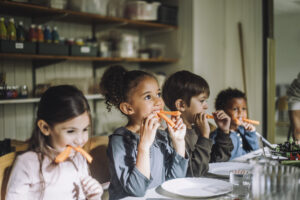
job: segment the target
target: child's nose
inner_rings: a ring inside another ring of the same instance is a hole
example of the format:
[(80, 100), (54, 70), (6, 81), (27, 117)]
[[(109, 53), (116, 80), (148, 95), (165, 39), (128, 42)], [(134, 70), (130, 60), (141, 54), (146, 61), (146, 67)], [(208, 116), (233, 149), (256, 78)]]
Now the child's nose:
[(83, 146), (85, 143), (85, 136), (84, 138), (83, 134), (79, 134), (76, 138), (75, 140), (75, 144), (78, 146)]
[(163, 105), (163, 101), (161, 97), (156, 97), (155, 100), (155, 105)]

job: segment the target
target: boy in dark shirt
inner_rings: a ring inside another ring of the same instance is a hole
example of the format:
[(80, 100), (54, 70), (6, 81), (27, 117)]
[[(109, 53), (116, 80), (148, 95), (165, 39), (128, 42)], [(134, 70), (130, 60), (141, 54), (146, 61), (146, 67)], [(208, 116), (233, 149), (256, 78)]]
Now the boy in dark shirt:
[(164, 84), (163, 89), (163, 98), (167, 107), (171, 110), (177, 110), (181, 112), (183, 120), (187, 127), (187, 132), (185, 138), (186, 144), (186, 148), (190, 156), (189, 165), (187, 173), (187, 176), (192, 177), (198, 177), (204, 175), (208, 170), (208, 162), (219, 162), (228, 161), (231, 155), (230, 152), (232, 151), (233, 147), (229, 134), (230, 118), (223, 110), (219, 110), (213, 113), (213, 117), (218, 127), (216, 130), (217, 134), (214, 145), (212, 140), (208, 139), (211, 131), (207, 118), (207, 114), (205, 113), (208, 108), (207, 100), (210, 92), (208, 84), (202, 77), (185, 70), (179, 71), (171, 75)]

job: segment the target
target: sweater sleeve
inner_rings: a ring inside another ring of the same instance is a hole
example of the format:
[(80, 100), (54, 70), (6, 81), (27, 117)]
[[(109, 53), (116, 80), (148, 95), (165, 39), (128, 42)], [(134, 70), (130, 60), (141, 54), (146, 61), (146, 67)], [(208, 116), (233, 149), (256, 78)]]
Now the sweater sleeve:
[(219, 129), (217, 129), (216, 132), (216, 134), (214, 138), (215, 142), (213, 145), (211, 154), (211, 158), (210, 162), (224, 162), (229, 160), (231, 156), (231, 151), (232, 151), (234, 147), (232, 141), (230, 137), (230, 134), (226, 134)]
[(152, 179), (148, 179), (137, 169), (135, 165), (136, 161), (136, 157), (132, 155), (135, 154), (129, 151), (134, 149), (134, 147), (125, 148), (124, 141), (122, 136), (112, 136), (110, 140), (107, 153), (110, 161), (110, 169), (111, 177), (118, 179), (110, 184), (120, 184), (124, 191), (130, 196), (144, 196), (145, 193)]
[(197, 141), (196, 143), (193, 152), (190, 148), (189, 154), (190, 152), (190, 157), (189, 166), (187, 174), (187, 176), (192, 177), (199, 177), (203, 175), (207, 172), (209, 168), (208, 165), (210, 158), (211, 151), (212, 145), (212, 141), (209, 139), (200, 136)]
[(247, 146), (247, 150), (251, 151), (259, 149), (259, 144), (258, 139), (256, 135), (255, 131), (250, 132), (246, 131), (245, 132), (245, 139), (248, 145)]
[(183, 157), (179, 155), (173, 147), (172, 148), (169, 141), (169, 137), (166, 137), (165, 146), (166, 144), (165, 157), (167, 158), (165, 162), (166, 176), (166, 180), (172, 179), (175, 178), (181, 178), (186, 176), (186, 172), (187, 172), (189, 156), (188, 152), (186, 150), (186, 157)]
[(5, 199), (8, 200), (25, 200), (29, 199), (28, 195), (29, 193), (29, 189), (31, 181), (30, 180), (30, 170), (32, 170), (29, 164), (26, 160), (21, 157), (18, 156), (15, 162), (12, 170), (10, 176), (7, 187), (6, 195)]

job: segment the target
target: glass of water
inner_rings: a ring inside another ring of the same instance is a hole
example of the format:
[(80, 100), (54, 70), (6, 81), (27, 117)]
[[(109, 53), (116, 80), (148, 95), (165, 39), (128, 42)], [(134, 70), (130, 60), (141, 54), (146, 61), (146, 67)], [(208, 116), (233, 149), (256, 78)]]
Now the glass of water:
[(242, 170), (242, 169), (240, 170), (231, 170), (230, 173), (230, 182), (233, 186), (233, 190), (230, 196), (233, 198), (242, 199), (248, 199), (250, 198), (251, 188), (251, 178), (252, 176), (251, 171), (247, 170)]

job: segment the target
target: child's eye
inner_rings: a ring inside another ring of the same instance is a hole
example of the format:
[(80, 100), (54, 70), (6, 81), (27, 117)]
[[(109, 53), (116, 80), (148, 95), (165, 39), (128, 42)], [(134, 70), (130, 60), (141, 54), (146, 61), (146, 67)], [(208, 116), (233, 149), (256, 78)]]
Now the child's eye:
[(89, 131), (89, 128), (86, 128), (82, 131), (87, 132)]
[(161, 97), (161, 92), (160, 92), (156, 95), (159, 97)]
[(150, 100), (151, 99), (151, 95), (147, 95), (146, 97), (145, 95), (145, 100)]
[(70, 134), (75, 132), (75, 130), (67, 130), (67, 133), (71, 133)]
[(201, 100), (199, 101), (201, 104), (206, 103), (209, 101), (206, 99)]

